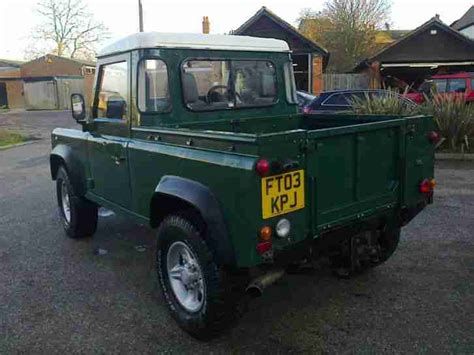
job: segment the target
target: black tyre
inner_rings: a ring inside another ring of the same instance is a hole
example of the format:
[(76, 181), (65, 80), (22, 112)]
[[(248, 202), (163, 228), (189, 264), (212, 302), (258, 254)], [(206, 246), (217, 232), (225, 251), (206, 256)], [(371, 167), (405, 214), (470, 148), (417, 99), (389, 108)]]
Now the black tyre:
[(379, 254), (379, 261), (372, 266), (376, 266), (381, 264), (389, 259), (393, 254), (397, 248), (400, 240), (400, 235), (401, 231), (399, 227), (395, 229), (387, 230), (381, 232), (378, 240), (380, 249)]
[(216, 263), (212, 252), (203, 239), (203, 224), (199, 217), (190, 214), (182, 215), (169, 215), (162, 222), (158, 230), (157, 261), (157, 271), (164, 297), (170, 312), (181, 328), (197, 339), (205, 340), (217, 335), (232, 324), (236, 314), (237, 298), (233, 291), (229, 275)]
[(92, 236), (95, 232), (97, 227), (98, 211), (97, 205), (81, 196), (77, 196), (69, 178), (66, 170), (62, 165), (58, 171), (56, 181), (57, 203), (58, 201), (59, 214), (65, 231), (68, 236), (72, 238), (82, 238)]
[(340, 252), (335, 255), (331, 258), (333, 269), (339, 277), (346, 278), (359, 274), (369, 269), (377, 266), (388, 260), (393, 254), (397, 248), (400, 238), (400, 228), (379, 231), (366, 232), (346, 239), (341, 244)]

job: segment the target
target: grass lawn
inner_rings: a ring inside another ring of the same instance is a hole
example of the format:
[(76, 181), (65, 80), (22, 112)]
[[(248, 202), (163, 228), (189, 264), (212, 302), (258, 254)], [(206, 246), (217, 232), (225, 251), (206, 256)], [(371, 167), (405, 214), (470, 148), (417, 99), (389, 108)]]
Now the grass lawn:
[(0, 147), (23, 142), (26, 141), (26, 137), (22, 136), (21, 134), (15, 133), (10, 132), (6, 130), (0, 129)]

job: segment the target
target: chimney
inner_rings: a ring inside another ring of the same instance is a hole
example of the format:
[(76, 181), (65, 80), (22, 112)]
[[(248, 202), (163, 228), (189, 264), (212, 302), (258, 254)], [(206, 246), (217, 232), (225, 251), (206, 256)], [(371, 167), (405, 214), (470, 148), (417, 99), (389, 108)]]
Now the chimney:
[(205, 34), (209, 34), (210, 32), (210, 24), (208, 16), (204, 16), (202, 22), (202, 33)]

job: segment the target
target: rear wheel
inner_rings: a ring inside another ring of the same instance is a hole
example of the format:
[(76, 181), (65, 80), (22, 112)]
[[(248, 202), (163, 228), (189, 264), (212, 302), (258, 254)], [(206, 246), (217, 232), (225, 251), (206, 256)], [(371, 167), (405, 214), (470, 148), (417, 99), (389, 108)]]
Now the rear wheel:
[(58, 171), (56, 181), (57, 200), (60, 218), (64, 229), (67, 235), (72, 238), (82, 238), (92, 236), (96, 230), (97, 225), (98, 211), (97, 205), (80, 196), (77, 196), (71, 183), (67, 171), (62, 165)]
[(390, 258), (393, 254), (397, 248), (399, 243), (401, 230), (399, 228), (388, 230), (381, 232), (378, 240), (380, 248), (379, 256), (379, 260), (372, 266), (376, 266), (381, 264)]
[(332, 264), (337, 275), (341, 277), (349, 277), (362, 272), (370, 268), (376, 267), (389, 259), (395, 251), (399, 243), (400, 237), (400, 228), (379, 231), (367, 231), (351, 237), (342, 242), (340, 252), (332, 258)]
[(208, 339), (218, 334), (230, 325), (236, 314), (237, 298), (233, 296), (229, 275), (215, 260), (212, 252), (202, 237), (202, 224), (198, 217), (187, 215), (171, 215), (165, 218), (160, 225), (158, 232), (157, 261), (157, 271), (163, 294), (170, 312), (181, 328), (198, 339)]

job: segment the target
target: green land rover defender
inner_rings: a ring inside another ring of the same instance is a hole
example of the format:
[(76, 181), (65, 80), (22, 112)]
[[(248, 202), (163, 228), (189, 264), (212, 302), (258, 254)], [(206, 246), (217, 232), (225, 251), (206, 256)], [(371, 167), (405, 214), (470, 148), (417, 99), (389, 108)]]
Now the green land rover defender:
[(309, 116), (298, 112), (291, 56), (288, 45), (281, 40), (224, 35), (138, 33), (107, 47), (99, 54), (91, 111), (80, 94), (72, 94), (72, 114), (83, 130), (55, 129), (52, 134), (51, 175), (56, 182), (59, 211), (67, 235), (72, 238), (90, 237), (96, 230), (99, 205), (124, 214), (157, 230), (156, 270), (169, 310), (182, 328), (197, 338), (207, 338), (226, 328), (237, 315), (236, 308), (245, 293), (258, 296), (263, 289), (280, 278), (286, 270), (323, 256), (339, 274), (347, 276), (384, 263), (396, 249), (402, 227), (432, 201), (434, 184), (435, 125), (431, 117), (366, 116), (343, 114)]

